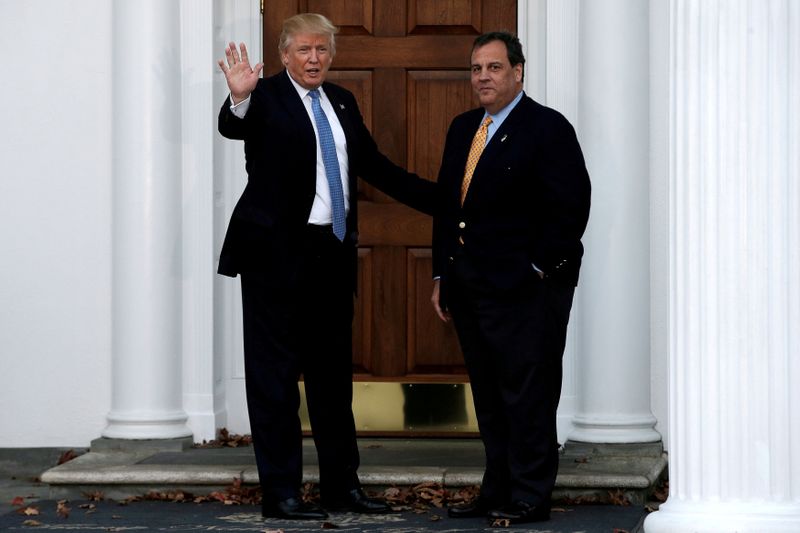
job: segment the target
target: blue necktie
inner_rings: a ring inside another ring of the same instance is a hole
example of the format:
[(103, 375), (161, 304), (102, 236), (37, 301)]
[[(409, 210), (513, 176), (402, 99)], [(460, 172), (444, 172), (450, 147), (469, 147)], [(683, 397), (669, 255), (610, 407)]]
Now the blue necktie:
[(309, 92), (312, 98), (312, 108), (319, 135), (319, 140), (328, 183), (330, 189), (332, 213), (333, 231), (335, 235), (342, 242), (344, 238), (346, 229), (346, 222), (344, 197), (340, 171), (333, 134), (326, 116), (321, 108), (319, 91), (315, 89)]

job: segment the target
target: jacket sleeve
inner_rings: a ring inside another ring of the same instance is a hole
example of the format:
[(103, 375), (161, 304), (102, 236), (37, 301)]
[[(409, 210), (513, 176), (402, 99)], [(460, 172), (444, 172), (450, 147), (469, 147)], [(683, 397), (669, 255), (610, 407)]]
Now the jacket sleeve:
[(236, 140), (243, 140), (259, 132), (256, 126), (258, 122), (258, 118), (262, 113), (264, 105), (263, 99), (260, 93), (263, 89), (264, 80), (260, 80), (250, 96), (250, 104), (246, 114), (243, 118), (237, 117), (230, 109), (231, 103), (230, 96), (227, 97), (220, 110), (218, 118), (218, 130), (220, 134), (229, 139)]
[(565, 118), (556, 113), (546, 134), (545, 145), (540, 152), (541, 157), (539, 171), (541, 182), (541, 195), (538, 203), (544, 214), (539, 218), (540, 226), (537, 230), (536, 249), (532, 251), (532, 261), (547, 275), (558, 275), (559, 269), (569, 273), (578, 268), (583, 249), (580, 241), (588, 221), (590, 206), (591, 186), (583, 155), (573, 128)]

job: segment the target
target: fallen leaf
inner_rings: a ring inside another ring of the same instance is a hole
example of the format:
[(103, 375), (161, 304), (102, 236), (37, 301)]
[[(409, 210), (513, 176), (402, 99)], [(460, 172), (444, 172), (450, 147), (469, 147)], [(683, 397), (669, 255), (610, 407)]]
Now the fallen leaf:
[(20, 506), (24, 505), (24, 501), (25, 501), (23, 497), (18, 496), (13, 499), (11, 503), (12, 506)]
[(29, 519), (31, 520), (25, 520), (22, 525), (33, 527), (37, 527), (42, 525), (42, 523), (36, 520), (35, 520)]
[(244, 435), (232, 434), (225, 428), (221, 428), (218, 432), (217, 439), (210, 441), (206, 441), (204, 440), (202, 444), (195, 444), (194, 448), (214, 448), (231, 447), (248, 446), (252, 444), (252, 435)]
[(92, 510), (96, 508), (96, 506), (97, 505), (89, 503), (91, 504), (83, 504), (79, 505), (79, 508), (84, 509), (88, 509)]
[(609, 500), (612, 505), (623, 506), (630, 506), (631, 502), (630, 501), (625, 494), (620, 488), (615, 491), (609, 491)]
[(437, 521), (441, 520), (441, 516), (437, 515), (431, 515), (429, 518), (430, 521)]
[(577, 458), (573, 461), (576, 463), (582, 464), (586, 464), (589, 463), (589, 458), (587, 457), (580, 457), (582, 458)]
[(84, 495), (88, 501), (101, 501), (105, 499), (104, 494), (102, 491), (95, 491), (87, 493), (85, 491)]
[(57, 464), (61, 465), (74, 459), (79, 456), (71, 449), (62, 453), (59, 458)]
[(490, 527), (509, 528), (511, 524), (511, 523), (510, 519), (496, 519), (494, 520), (493, 520)]
[(68, 500), (62, 500), (57, 502), (57, 507), (56, 511), (58, 516), (64, 518), (68, 518), (72, 509), (68, 505)]
[(321, 529), (338, 529), (336, 528), (340, 527), (333, 523), (326, 521), (321, 524)]
[(17, 513), (26, 515), (27, 516), (38, 516), (40, 513), (39, 509), (35, 507), (31, 506), (23, 508), (17, 510)]

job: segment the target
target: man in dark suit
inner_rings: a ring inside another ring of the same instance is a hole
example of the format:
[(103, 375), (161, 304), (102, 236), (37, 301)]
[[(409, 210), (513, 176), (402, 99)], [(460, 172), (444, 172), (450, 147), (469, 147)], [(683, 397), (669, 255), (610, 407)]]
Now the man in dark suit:
[(588, 220), (591, 185), (574, 129), (562, 115), (531, 100), (522, 90), (524, 59), (519, 39), (505, 32), (493, 32), (476, 38), (471, 57), (471, 83), (483, 106), (454, 118), (448, 132), (439, 177), (441, 204), (434, 220), (433, 253), (435, 283), (431, 302), (440, 318), (454, 321), (470, 378), (479, 427), (486, 451), (486, 467), (479, 497), (470, 504), (448, 509), (451, 517), (485, 516), (519, 522), (549, 520), (550, 501), (558, 466), (556, 415), (562, 380), (562, 359), (569, 315), (583, 251), (580, 240)]
[(286, 19), (278, 48), (286, 70), (266, 79), (258, 79), (263, 65), (250, 66), (245, 45), (228, 44), (226, 59), (219, 62), (231, 93), (219, 114), (219, 132), (227, 138), (244, 140), (248, 183), (232, 214), (220, 257), (219, 274), (241, 276), (247, 401), (256, 458), (263, 495), (264, 516), (298, 519), (327, 517), (324, 509), (300, 499), (302, 459), (298, 380), (302, 373), (311, 425), (319, 460), (321, 504), (327, 509), (374, 513), (389, 511), (387, 504), (364, 496), (357, 474), (359, 459), (352, 408), (352, 357), (351, 332), (357, 260), (357, 176), (413, 207), (430, 212), (436, 184), (398, 168), (377, 150), (350, 91), (324, 81), (335, 52), (335, 27), (322, 15), (304, 14)]

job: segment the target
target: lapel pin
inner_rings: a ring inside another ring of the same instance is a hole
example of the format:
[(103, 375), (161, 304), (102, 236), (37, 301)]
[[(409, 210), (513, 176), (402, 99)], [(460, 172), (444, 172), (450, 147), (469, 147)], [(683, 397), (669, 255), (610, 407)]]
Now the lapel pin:
[(504, 134), (500, 140), (500, 142), (504, 142), (507, 138), (508, 137), (507, 134)]
[(345, 109), (345, 105), (343, 104), (339, 104), (340, 108), (340, 109), (344, 110)]

